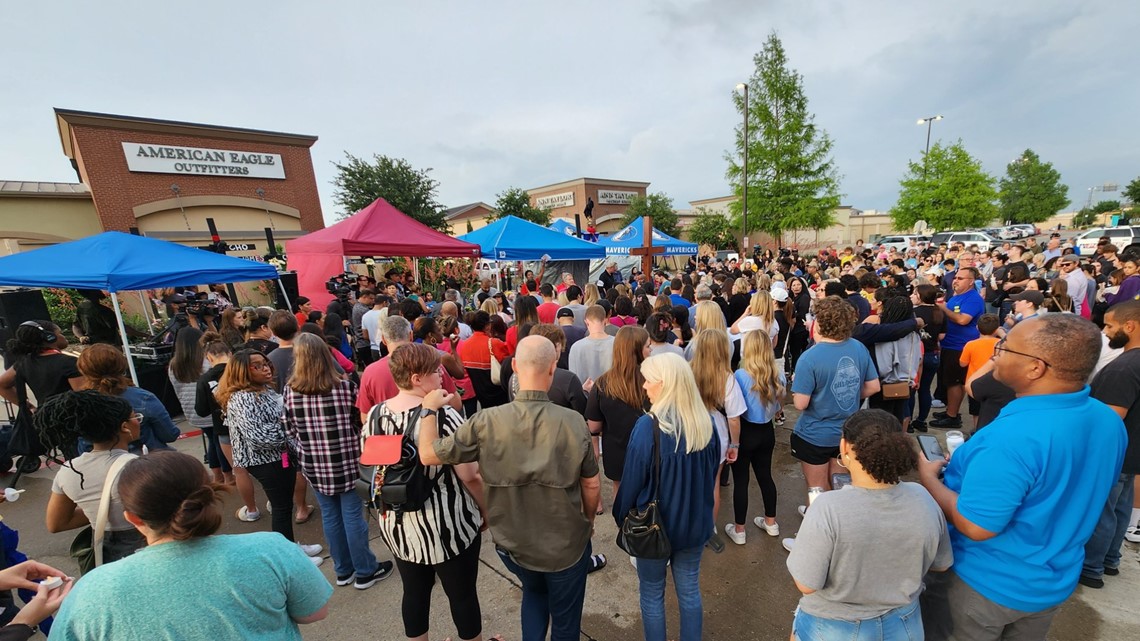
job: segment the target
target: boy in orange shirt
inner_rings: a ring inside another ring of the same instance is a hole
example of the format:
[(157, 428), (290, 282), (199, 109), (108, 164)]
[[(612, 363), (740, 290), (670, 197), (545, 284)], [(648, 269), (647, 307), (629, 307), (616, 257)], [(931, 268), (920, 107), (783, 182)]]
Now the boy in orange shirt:
[[(993, 357), (996, 345), (1000, 337), (999, 334), (1004, 334), (1000, 327), (1000, 323), (997, 314), (988, 313), (980, 316), (978, 320), (977, 327), (981, 336), (965, 345), (961, 353), (959, 364), (967, 368), (966, 381), (970, 380), (978, 369)], [(968, 400), (969, 414), (973, 417), (975, 430), (977, 429), (978, 416), (980, 412), (980, 403), (970, 396)]]

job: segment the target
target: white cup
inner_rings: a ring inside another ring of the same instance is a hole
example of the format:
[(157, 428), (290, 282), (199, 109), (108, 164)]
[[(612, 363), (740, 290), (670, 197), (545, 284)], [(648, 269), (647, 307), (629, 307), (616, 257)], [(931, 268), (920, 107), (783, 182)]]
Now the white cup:
[(26, 490), (22, 489), (18, 490), (14, 488), (9, 487), (4, 489), (4, 497), (7, 502), (14, 502), (20, 499), (20, 495)]
[(949, 454), (953, 455), (954, 451), (964, 443), (964, 435), (961, 431), (951, 430), (946, 433), (946, 443)]

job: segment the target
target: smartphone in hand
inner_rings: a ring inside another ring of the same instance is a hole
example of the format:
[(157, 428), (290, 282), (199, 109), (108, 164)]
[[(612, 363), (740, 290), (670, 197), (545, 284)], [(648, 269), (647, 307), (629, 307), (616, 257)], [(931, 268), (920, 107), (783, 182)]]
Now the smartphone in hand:
[(916, 437), (923, 453), (928, 461), (945, 460), (945, 455), (936, 437), (928, 434), (921, 434)]

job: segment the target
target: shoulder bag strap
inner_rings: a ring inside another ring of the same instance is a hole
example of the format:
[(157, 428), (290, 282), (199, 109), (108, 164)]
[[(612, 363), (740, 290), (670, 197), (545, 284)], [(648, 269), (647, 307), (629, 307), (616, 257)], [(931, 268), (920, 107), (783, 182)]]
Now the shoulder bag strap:
[(108, 523), (112, 489), (116, 482), (119, 474), (125, 465), (138, 457), (132, 454), (126, 454), (118, 456), (109, 468), (102, 494), (96, 521), (93, 528), (92, 541), (96, 567), (103, 564), (103, 543), (105, 531)]

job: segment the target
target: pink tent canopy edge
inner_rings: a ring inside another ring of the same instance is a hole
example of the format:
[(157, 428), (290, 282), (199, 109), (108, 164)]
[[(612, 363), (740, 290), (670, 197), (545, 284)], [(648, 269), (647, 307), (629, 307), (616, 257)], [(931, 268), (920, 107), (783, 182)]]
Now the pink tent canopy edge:
[(323, 285), (330, 277), (341, 272), (344, 256), (427, 257), (451, 257), (478, 258), (481, 252), (478, 245), (462, 241), (430, 228), (404, 214), (383, 199), (378, 199), (347, 219), (325, 228), (286, 242), (288, 268), (297, 272), (299, 294), (311, 299), (315, 307), (323, 308), (332, 298)]

